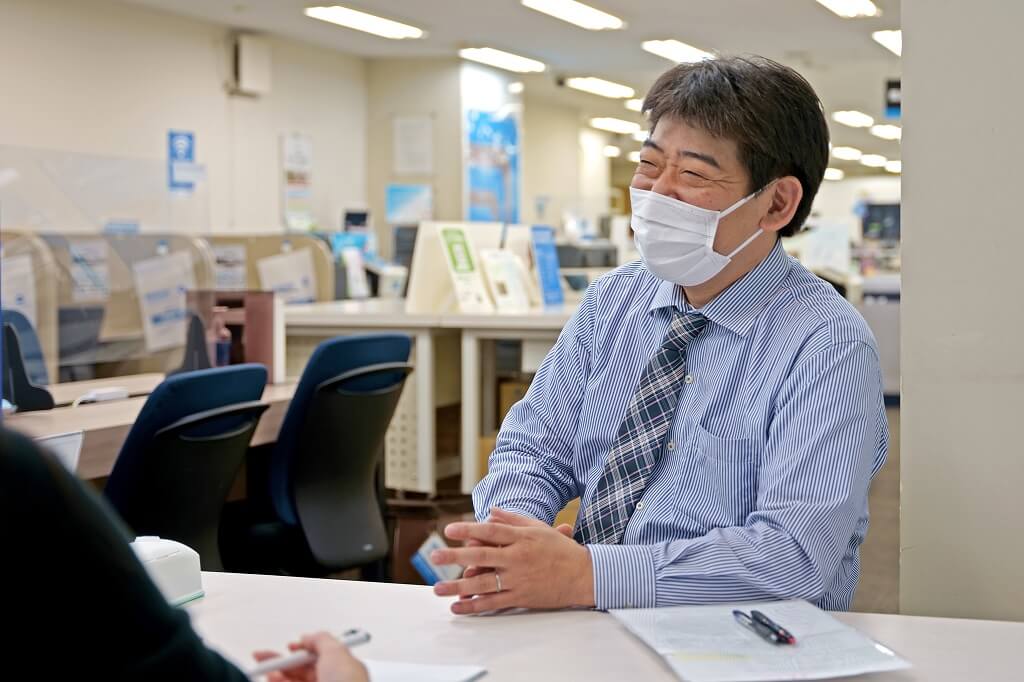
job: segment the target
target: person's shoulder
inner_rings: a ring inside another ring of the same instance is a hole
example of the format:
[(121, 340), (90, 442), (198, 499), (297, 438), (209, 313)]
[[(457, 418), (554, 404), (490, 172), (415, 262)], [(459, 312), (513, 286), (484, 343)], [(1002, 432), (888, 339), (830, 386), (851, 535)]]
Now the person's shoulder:
[(823, 347), (859, 342), (876, 349), (876, 344), (873, 334), (862, 316), (851, 303), (840, 294), (832, 284), (815, 275), (794, 259), (789, 273), (785, 279), (771, 308), (774, 312), (773, 317), (787, 325), (803, 330), (807, 338), (808, 345)]

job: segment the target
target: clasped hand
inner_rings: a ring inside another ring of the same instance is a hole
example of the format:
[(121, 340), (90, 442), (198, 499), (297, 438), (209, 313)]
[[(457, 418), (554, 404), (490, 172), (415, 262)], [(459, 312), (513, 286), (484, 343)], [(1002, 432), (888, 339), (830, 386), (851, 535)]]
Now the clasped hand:
[(465, 542), (464, 546), (433, 551), (430, 560), (439, 565), (457, 564), (467, 567), (459, 580), (439, 582), (433, 587), (436, 595), (461, 597), (451, 606), (454, 614), (471, 614), (510, 608), (551, 609), (594, 605), (593, 572), (589, 551), (573, 540), (571, 526), (564, 525), (554, 528), (538, 520), (494, 508), (486, 523), (453, 523), (444, 528), (448, 539)]

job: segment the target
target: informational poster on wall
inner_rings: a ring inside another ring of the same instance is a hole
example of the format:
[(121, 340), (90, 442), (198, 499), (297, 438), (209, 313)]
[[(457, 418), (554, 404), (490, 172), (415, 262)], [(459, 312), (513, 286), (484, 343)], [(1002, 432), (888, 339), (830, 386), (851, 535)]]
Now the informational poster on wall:
[(195, 135), (192, 131), (168, 130), (168, 189), (173, 192), (180, 193), (190, 193), (194, 188), (194, 180), (193, 176), (195, 164)]
[(531, 227), (532, 247), (533, 257), (542, 299), (544, 306), (557, 306), (564, 304), (564, 292), (562, 288), (560, 268), (553, 228), (549, 226), (538, 226)]
[(402, 226), (417, 225), (421, 222), (431, 220), (433, 212), (433, 190), (430, 185), (422, 184), (390, 184), (386, 186), (385, 199), (386, 219), (389, 226)]
[(312, 303), (316, 298), (315, 273), (313, 258), (310, 249), (300, 249), (260, 259), (257, 263), (261, 289), (275, 292), (286, 303)]
[(31, 256), (26, 254), (0, 258), (0, 300), (3, 308), (17, 311), (23, 314), (35, 329), (37, 325), (37, 304), (33, 265)]
[(72, 285), (71, 297), (75, 303), (104, 302), (108, 300), (110, 295), (110, 277), (108, 263), (108, 243), (100, 239), (82, 239), (80, 240), (70, 240), (68, 244), (70, 277)]
[(287, 133), (282, 136), (283, 209), (285, 226), (292, 231), (308, 231), (315, 228), (312, 207), (312, 187), (311, 182), (313, 151), (312, 139), (308, 136), (300, 133)]
[(467, 156), (465, 164), (466, 218), (470, 221), (480, 221), (517, 223), (519, 219), (520, 158), (518, 121), (514, 112), (498, 113), (471, 109), (466, 112), (467, 119), (465, 127)]
[(392, 145), (393, 161), (393, 170), (396, 175), (430, 175), (434, 173), (433, 118), (427, 115), (394, 116)]
[(219, 290), (247, 290), (247, 254), (245, 244), (222, 244), (212, 246), (215, 262), (215, 287)]
[(133, 263), (133, 270), (136, 292), (139, 302), (146, 348), (149, 353), (184, 345), (187, 326), (187, 307), (186, 296), (188, 291), (196, 288), (191, 257), (188, 252), (180, 251)]
[(481, 272), (477, 266), (472, 245), (466, 231), (461, 227), (450, 226), (441, 228), (440, 233), (443, 249), (450, 274), (457, 304), (461, 312), (472, 313), (484, 313), (493, 312), (494, 308), (489, 298)]

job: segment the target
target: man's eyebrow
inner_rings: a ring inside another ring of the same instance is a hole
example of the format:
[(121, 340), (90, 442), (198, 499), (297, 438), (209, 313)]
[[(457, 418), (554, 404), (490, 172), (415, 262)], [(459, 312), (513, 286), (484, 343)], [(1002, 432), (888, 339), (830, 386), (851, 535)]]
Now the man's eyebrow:
[[(678, 155), (682, 157), (697, 159), (712, 166), (717, 169), (721, 170), (721, 165), (713, 156), (706, 154), (690, 150), (679, 150)], [(643, 148), (651, 148), (664, 154), (664, 150), (655, 142), (649, 138), (642, 143)]]
[(664, 153), (664, 150), (651, 139), (647, 138), (642, 145), (645, 148), (652, 148), (659, 152)]

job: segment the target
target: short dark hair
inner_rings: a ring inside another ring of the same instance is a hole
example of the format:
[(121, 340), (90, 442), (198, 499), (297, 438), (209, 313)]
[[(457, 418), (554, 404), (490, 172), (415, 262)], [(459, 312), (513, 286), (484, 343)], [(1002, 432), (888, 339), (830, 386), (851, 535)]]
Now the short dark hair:
[(802, 227), (810, 212), (813, 200), (823, 179), (829, 156), (829, 131), (820, 100), (808, 81), (793, 69), (762, 57), (727, 57), (677, 65), (661, 75), (646, 96), (642, 108), (649, 118), (652, 131), (662, 117), (677, 118), (716, 137), (733, 140), (737, 144), (739, 156), (750, 175), (752, 192), (763, 187), (773, 179), (789, 175), (796, 177), (803, 187), (803, 196), (792, 221), (779, 231), (781, 236), (792, 236)]

